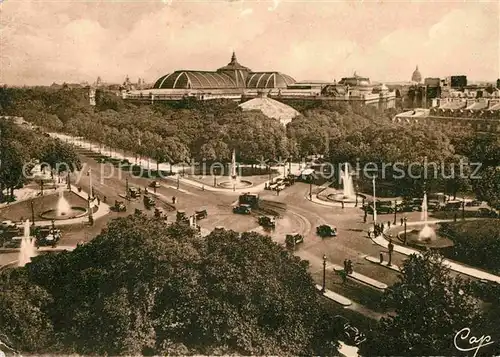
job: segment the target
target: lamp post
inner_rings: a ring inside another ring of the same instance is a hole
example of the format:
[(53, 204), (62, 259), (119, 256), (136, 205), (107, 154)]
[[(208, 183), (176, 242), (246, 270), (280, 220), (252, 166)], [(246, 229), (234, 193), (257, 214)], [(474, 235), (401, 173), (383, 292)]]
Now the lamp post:
[(374, 229), (376, 226), (377, 217), (376, 206), (376, 184), (375, 177), (373, 177), (373, 182), (372, 180), (373, 188), (373, 221)]
[(326, 255), (323, 255), (323, 277), (322, 288), (322, 292), (323, 294), (326, 290), (326, 262), (327, 258)]
[(35, 217), (34, 206), (34, 202), (33, 198), (30, 202), (31, 209), (32, 221), (32, 226), (36, 225), (35, 224)]
[(312, 178), (310, 178), (310, 184), (309, 197), (312, 202)]
[(179, 190), (180, 180), (180, 175), (178, 172), (177, 177), (177, 190)]
[(128, 177), (126, 177), (126, 197), (128, 201), (130, 198), (129, 190)]
[(395, 200), (394, 203), (394, 220), (393, 225), (395, 226), (397, 223), (397, 200)]
[(70, 176), (70, 172), (68, 169), (67, 178), (67, 186), (69, 191), (71, 191), (71, 181)]
[(465, 220), (465, 197), (463, 197), (462, 202), (462, 220)]
[(403, 219), (404, 223), (404, 243), (406, 246), (407, 240), (407, 218), (406, 215)]
[(358, 196), (359, 188), (358, 184), (356, 184), (355, 189), (356, 190), (355, 195), (355, 207), (359, 206), (358, 205)]
[(291, 167), (293, 158), (294, 157), (290, 156), (289, 161), (289, 168), (288, 173), (291, 174)]

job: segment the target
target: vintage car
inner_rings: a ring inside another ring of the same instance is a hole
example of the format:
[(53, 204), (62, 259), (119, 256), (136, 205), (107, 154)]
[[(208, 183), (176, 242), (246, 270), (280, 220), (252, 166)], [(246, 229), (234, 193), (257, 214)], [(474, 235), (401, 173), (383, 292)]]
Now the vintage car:
[(198, 220), (202, 219), (207, 218), (208, 214), (206, 209), (202, 210), (199, 210), (195, 211), (195, 218)]
[(155, 206), (156, 204), (155, 200), (151, 197), (145, 195), (144, 198), (144, 203), (145, 207), (149, 209), (150, 208)]
[(159, 182), (157, 181), (152, 181), (150, 185), (148, 185), (152, 188), (159, 188), (161, 186)]
[(258, 219), (258, 221), (259, 225), (260, 225), (267, 228), (275, 228), (276, 224), (276, 220), (275, 217), (264, 216), (260, 216)]
[(304, 242), (304, 237), (300, 234), (287, 234), (285, 240), (285, 244), (287, 248), (292, 249), (296, 247), (296, 245)]
[(342, 341), (348, 345), (354, 346), (358, 346), (362, 343), (366, 341), (366, 336), (350, 323), (350, 321), (344, 317), (339, 315), (333, 317), (334, 321), (335, 329), (342, 333)]
[(123, 201), (120, 201), (116, 200), (114, 206), (114, 210), (117, 212), (125, 212), (126, 210), (126, 206)]
[(316, 228), (316, 232), (318, 236), (323, 237), (333, 237), (337, 236), (337, 229), (338, 228), (327, 225), (321, 225)]
[(240, 214), (251, 214), (251, 206), (247, 204), (241, 204), (239, 205), (234, 207), (233, 209), (233, 213)]

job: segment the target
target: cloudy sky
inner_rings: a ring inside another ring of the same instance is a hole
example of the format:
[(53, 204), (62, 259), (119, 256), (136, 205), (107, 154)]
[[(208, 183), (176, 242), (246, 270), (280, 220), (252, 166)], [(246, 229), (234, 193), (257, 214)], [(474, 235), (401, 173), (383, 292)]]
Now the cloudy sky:
[(140, 76), (150, 83), (163, 74), (179, 69), (197, 69), (212, 70), (228, 63), (234, 48), (240, 63), (254, 70), (279, 70), (299, 80), (334, 80), (355, 72), (383, 82), (409, 80), (417, 63), (423, 76), (441, 77), (454, 74), (466, 74), (470, 79), (492, 81), (500, 77), (500, 2), (458, 1), (437, 2), (367, 1), (261, 1), (257, 0), (231, 1), (134, 0), (42, 1), (0, 0), (0, 84), (50, 84), (54, 82), (94, 82), (98, 75), (108, 82), (122, 82), (127, 73), (134, 82)]

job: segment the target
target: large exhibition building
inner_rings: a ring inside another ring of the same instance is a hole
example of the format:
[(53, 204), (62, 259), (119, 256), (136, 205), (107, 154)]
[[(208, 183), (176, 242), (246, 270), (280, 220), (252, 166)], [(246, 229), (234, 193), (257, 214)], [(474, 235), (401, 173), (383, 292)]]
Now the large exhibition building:
[(386, 86), (370, 83), (369, 79), (355, 75), (342, 79), (338, 84), (334, 82), (316, 81), (298, 82), (289, 75), (276, 71), (256, 72), (240, 64), (233, 52), (230, 62), (226, 65), (214, 71), (180, 70), (164, 75), (157, 79), (152, 88), (138, 90), (125, 86), (122, 95), (124, 99), (146, 101), (179, 100), (187, 98), (195, 98), (199, 100), (206, 100), (223, 98), (243, 101), (264, 95), (284, 102), (295, 99), (340, 101), (365, 105), (373, 105), (386, 108), (395, 106), (395, 93), (390, 91)]

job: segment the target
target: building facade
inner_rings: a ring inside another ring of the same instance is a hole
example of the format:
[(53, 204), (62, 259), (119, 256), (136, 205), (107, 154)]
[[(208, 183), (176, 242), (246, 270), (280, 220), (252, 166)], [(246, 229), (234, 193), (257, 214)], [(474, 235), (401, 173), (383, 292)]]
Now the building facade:
[(154, 102), (160, 100), (172, 101), (193, 98), (200, 100), (221, 99), (221, 98), (242, 101), (255, 98), (264, 93), (270, 98), (282, 101), (299, 99), (300, 100), (325, 100), (364, 105), (372, 105), (382, 108), (390, 108), (395, 106), (395, 93), (385, 86), (371, 84), (369, 78), (357, 76), (343, 78), (339, 83), (319, 81), (306, 81), (298, 82), (289, 75), (277, 71), (263, 72), (255, 72), (239, 63), (233, 51), (230, 63), (214, 71), (184, 70), (178, 70), (160, 77), (154, 84), (152, 89), (142, 90), (128, 90), (124, 88), (122, 95), (124, 99)]

